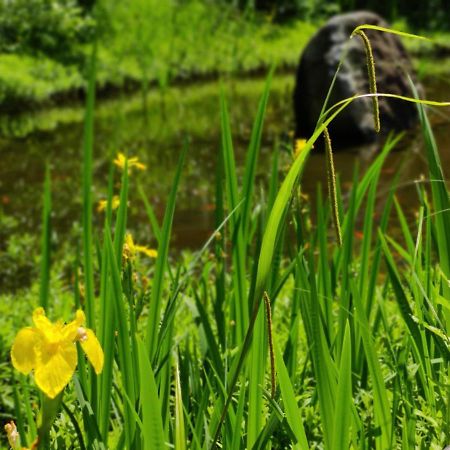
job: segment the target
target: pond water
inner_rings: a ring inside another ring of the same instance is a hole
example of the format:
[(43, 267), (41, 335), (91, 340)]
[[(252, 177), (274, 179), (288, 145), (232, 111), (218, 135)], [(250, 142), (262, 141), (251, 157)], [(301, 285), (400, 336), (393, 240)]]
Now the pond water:
[[(98, 201), (106, 196), (109, 162), (117, 152), (126, 150), (146, 164), (148, 169), (141, 173), (134, 172), (131, 180), (129, 226), (141, 244), (152, 244), (142, 202), (137, 193), (137, 183), (141, 185), (161, 218), (185, 136), (190, 142), (179, 193), (173, 231), (172, 248), (199, 248), (208, 238), (214, 227), (214, 193), (215, 163), (220, 150), (219, 83), (211, 82), (169, 88), (164, 94), (156, 90), (149, 93), (147, 115), (143, 115), (142, 100), (139, 94), (122, 94), (118, 99), (98, 101), (95, 126), (94, 173), (94, 200)], [(50, 162), (52, 177), (54, 239), (61, 241), (81, 222), (81, 152), (83, 109), (80, 105), (25, 114), (14, 117), (3, 117), (0, 121), (0, 149), (2, 160), (0, 167), (0, 206), (4, 214), (17, 218), (17, 230), (38, 233), (40, 228), (43, 181), (46, 161)], [(274, 144), (285, 141), (293, 125), (291, 94), (294, 82), (294, 74), (283, 74), (275, 77), (268, 108), (257, 178), (262, 184), (269, 173)], [(417, 208), (415, 181), (426, 171), (422, 139), (418, 131), (409, 135), (400, 149), (390, 155), (382, 173), (379, 197), (390, 184), (397, 169), (402, 166), (398, 198), (410, 217)], [(252, 123), (264, 83), (263, 79), (243, 79), (225, 82), (231, 118), (237, 164), (241, 168), (250, 136)], [(342, 150), (335, 154), (335, 164), (345, 191), (349, 186), (355, 162), (359, 161), (362, 171), (368, 165), (376, 152), (376, 147)], [(431, 114), (444, 168), (450, 168), (450, 135), (449, 110)], [(312, 152), (303, 179), (303, 191), (314, 197), (318, 182), (326, 183), (323, 154)], [(428, 99), (450, 100), (450, 86), (446, 80), (429, 80), (424, 82)], [(282, 169), (287, 168), (291, 160), (286, 151), (281, 160)], [(103, 221), (102, 214), (94, 212), (94, 221), (100, 226)]]

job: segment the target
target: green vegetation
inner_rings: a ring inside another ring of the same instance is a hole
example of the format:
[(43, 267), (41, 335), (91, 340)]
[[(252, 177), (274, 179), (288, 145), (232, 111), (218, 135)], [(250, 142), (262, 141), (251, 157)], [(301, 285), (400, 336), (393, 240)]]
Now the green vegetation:
[[(73, 276), (69, 293), (59, 284), (51, 267), (50, 218), (52, 185), (47, 175), (44, 189), (40, 284), (24, 295), (25, 304), (15, 296), (2, 296), (2, 304), (20, 303), (8, 317), (2, 336), (1, 354), (6, 355), (15, 331), (31, 322), (32, 306), (46, 306), (50, 317), (73, 317), (72, 309), (82, 307), (87, 317), (87, 327), (95, 330), (106, 356), (102, 373), (98, 378), (79, 351), (77, 372), (63, 396), (40, 401), (43, 415), (37, 431), (29, 395), (38, 402), (38, 395), (28, 378), (11, 371), (3, 377), (6, 417), (15, 419), (24, 446), (30, 446), (37, 434), (42, 438), (37, 448), (97, 448), (160, 449), (172, 444), (176, 448), (271, 448), (380, 449), (441, 448), (450, 441), (448, 402), (450, 267), (450, 197), (433, 135), (422, 102), (418, 104), (426, 150), (430, 190), (418, 183), (419, 210), (414, 224), (409, 224), (396, 197), (397, 181), (395, 177), (382, 205), (379, 222), (374, 223), (378, 184), (385, 159), (400, 139), (391, 137), (362, 177), (355, 168), (354, 184), (344, 202), (341, 185), (330, 171), (331, 205), (325, 202), (319, 187), (316, 214), (301, 192), (301, 178), (314, 143), (351, 99), (321, 116), (313, 135), (294, 156), (281, 181), (279, 148), (274, 149), (266, 188), (254, 189), (272, 77), (270, 72), (256, 113), (241, 178), (237, 174), (228, 102), (223, 91), (220, 100), (221, 151), (216, 170), (216, 230), (200, 251), (173, 259), (169, 255), (172, 227), (188, 144), (182, 149), (168, 196), (163, 220), (159, 222), (146, 194), (137, 184), (136, 167), (142, 169), (131, 156), (118, 174), (111, 164), (104, 229), (99, 236), (92, 227), (93, 131), (95, 69), (92, 63), (85, 118), (83, 146), (82, 225), (78, 249), (73, 251)], [(135, 254), (127, 234), (130, 192), (137, 189), (148, 219), (148, 229), (158, 249), (156, 260)], [(401, 236), (391, 236), (390, 226), (394, 220), (400, 224)], [(331, 221), (341, 232), (341, 246), (333, 237)], [(113, 211), (113, 195), (120, 196), (119, 208)], [(60, 400), (63, 408), (50, 432)], [(23, 358), (31, 357), (24, 349)]]
[[(411, 219), (398, 199), (400, 174), (394, 174), (387, 192), (379, 190), (387, 159), (403, 137), (390, 135), (364, 174), (355, 166), (352, 185), (345, 187), (335, 169), (328, 125), (359, 95), (325, 107), (311, 138), (295, 144), (273, 139), (271, 153), (263, 154), (264, 123), (271, 114), (271, 89), (290, 92), (292, 79), (275, 79), (272, 64), (264, 83), (248, 82), (230, 89), (261, 92), (251, 130), (240, 129), (249, 110), (231, 101), (226, 82), (203, 87), (220, 90), (216, 106), (204, 105), (218, 123), (197, 121), (194, 108), (188, 123), (163, 128), (168, 116), (177, 116), (179, 89), (169, 92), (168, 85), (178, 79), (263, 71), (276, 56), (282, 66), (294, 66), (298, 55), (291, 48), (303, 45), (315, 26), (299, 22), (279, 26), (254, 13), (264, 2), (235, 2), (224, 9), (198, 0), (177, 3), (137, 0), (131, 6), (118, 2), (30, 0), (30, 4), (17, 0), (13, 16), (1, 16), (0, 26), (9, 31), (0, 56), (2, 108), (12, 110), (16, 104), (37, 104), (67, 92), (82, 90), (88, 78), (81, 149), (64, 151), (60, 167), (52, 165), (52, 153), (36, 155), (46, 168), (39, 198), (42, 206), (40, 233), (26, 233), (24, 224), (0, 212), (0, 416), (8, 435), (0, 435), (0, 448), (44, 450), (69, 449), (272, 449), (377, 450), (441, 449), (450, 443), (449, 377), (450, 355), (450, 193), (425, 106), (450, 106), (450, 102), (405, 99), (418, 106), (428, 174), (417, 183), (417, 214)], [(199, 165), (195, 157), (188, 160), (192, 145), (184, 132), (191, 123), (190, 137), (209, 139), (220, 128), (217, 158), (205, 182), (213, 185), (214, 230), (200, 250), (172, 252), (174, 220), (194, 189), (180, 193), (188, 165)], [(63, 193), (64, 209), (76, 208), (77, 218), (64, 242), (55, 238), (55, 202), (64, 161), (71, 157), (82, 166), (82, 175), (73, 191)], [(126, 107), (137, 111), (136, 105), (119, 98), (96, 109), (96, 89), (140, 87), (138, 121), (106, 134), (94, 126), (94, 116), (120, 122)], [(325, 137), (328, 197), (318, 184), (315, 202), (305, 196), (303, 179), (315, 143)], [(143, 179), (152, 169), (152, 159), (179, 148), (177, 167), (153, 174), (166, 189), (162, 218)], [(97, 179), (94, 138), (108, 141), (108, 176)], [(157, 149), (139, 161), (134, 152), (154, 132)], [(366, 41), (375, 117), (379, 121), (371, 46)], [(146, 228), (132, 235), (136, 210), (146, 217)], [(247, 138), (245, 157), (238, 158), (236, 138)], [(103, 214), (93, 213), (102, 183)], [(261, 181), (258, 170), (263, 157), (271, 163)], [(81, 112), (71, 108), (61, 122), (75, 120)], [(33, 11), (36, 23), (21, 25)], [(190, 104), (198, 102), (199, 91), (191, 93)], [(55, 25), (52, 31), (40, 26), (47, 21)], [(1, 204), (21, 200), (5, 196)], [(92, 45), (92, 32), (97, 31), (98, 41)], [(51, 321), (43, 319), (43, 307)]]
[(15, 0), (0, 2), (0, 31), (2, 38), (0, 45), (0, 52), (39, 55), (46, 55), (55, 60), (68, 63), (77, 61), (82, 55), (80, 45), (92, 41), (94, 34), (94, 21), (92, 17), (84, 16), (81, 10), (73, 0), (50, 1), (46, 0)]
[[(141, 88), (144, 102), (150, 85), (155, 85), (164, 90), (169, 83), (234, 74), (259, 73), (276, 61), (280, 67), (295, 69), (302, 49), (317, 28), (330, 14), (351, 8), (351, 4), (326, 6), (327, 2), (299, 2), (295, 13), (289, 22), (277, 23), (269, 12), (258, 11), (258, 1), (255, 7), (239, 9), (235, 2), (207, 2), (199, 0), (179, 1), (136, 0), (131, 2), (97, 1), (92, 9), (81, 8), (73, 0), (3, 0), (0, 4), (0, 34), (5, 37), (0, 44), (0, 110), (5, 112), (22, 110), (68, 98), (77, 98), (86, 86), (86, 59), (95, 36), (98, 43), (98, 67), (97, 80), (99, 92), (106, 94), (114, 90)], [(447, 49), (448, 34), (442, 31), (432, 31), (438, 41), (444, 43), (439, 47), (412, 44), (411, 51), (429, 54), (437, 49)], [(425, 74), (443, 70), (439, 64), (421, 64)], [(393, 18), (397, 22), (406, 18), (399, 8), (399, 14)]]
[(83, 88), (85, 83), (80, 74), (75, 67), (66, 67), (50, 59), (42, 58), (34, 58), (30, 56), (8, 54), (0, 56), (0, 93), (1, 109), (4, 111), (13, 111), (22, 105), (22, 108), (29, 107), (30, 104), (46, 102), (53, 95)]
[(345, 12), (359, 10), (372, 10), (392, 22), (406, 18), (415, 30), (439, 28), (449, 29), (450, 12), (447, 7), (446, 0), (413, 0), (409, 1), (399, 0), (389, 0), (382, 2), (371, 0), (338, 0), (331, 2), (319, 0), (226, 0), (231, 4), (238, 6), (243, 9), (257, 10), (272, 13), (278, 20), (288, 20), (298, 16), (309, 19), (340, 12)]
[[(98, 8), (98, 66), (97, 81), (100, 91), (108, 92), (112, 88), (116, 89), (137, 86), (147, 91), (150, 84), (163, 88), (173, 80), (192, 80), (225, 74), (258, 72), (266, 68), (274, 61), (279, 61), (280, 65), (295, 66), (301, 50), (314, 31), (316, 26), (300, 21), (289, 27), (276, 26), (263, 17), (257, 20), (251, 20), (231, 7), (214, 5), (198, 0), (193, 0), (180, 4), (176, 2), (139, 1), (129, 3), (105, 1)], [(12, 45), (0, 49), (0, 94), (1, 108), (9, 110), (16, 109), (22, 105), (39, 103), (59, 96), (77, 92), (85, 87), (85, 63), (80, 54), (87, 55), (91, 46), (75, 41), (76, 52), (68, 42), (63, 43), (63, 48), (53, 52), (40, 48), (31, 50), (25, 45), (17, 49)], [(53, 55), (63, 54), (65, 48), (68, 53), (74, 51), (78, 56), (65, 61)], [(51, 35), (55, 41), (59, 37)], [(57, 1), (48, 4), (57, 5)], [(292, 52), (293, 45), (297, 51)]]

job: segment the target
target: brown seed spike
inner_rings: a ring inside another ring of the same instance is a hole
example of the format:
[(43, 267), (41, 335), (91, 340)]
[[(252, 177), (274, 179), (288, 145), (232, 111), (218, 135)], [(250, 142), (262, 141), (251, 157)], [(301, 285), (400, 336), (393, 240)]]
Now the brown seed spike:
[(273, 344), (272, 323), (272, 318), (270, 300), (267, 292), (264, 292), (263, 296), (266, 309), (266, 315), (268, 328), (269, 348), (270, 359), (271, 367), (271, 397), (274, 398), (276, 390), (275, 369), (275, 364)]
[(327, 174), (328, 189), (332, 213), (332, 217), (336, 235), (336, 238), (339, 246), (342, 246), (342, 236), (341, 232), (337, 199), (336, 180), (333, 157), (331, 142), (331, 139), (327, 128), (324, 128), (323, 134), (324, 136), (326, 154)]
[(366, 61), (368, 73), (369, 81), (369, 85), (370, 93), (374, 95), (372, 98), (373, 111), (374, 121), (374, 127), (377, 134), (380, 130), (380, 125), (379, 104), (377, 94), (376, 76), (374, 59), (371, 45), (369, 40), (366, 34), (360, 29), (356, 29), (353, 33), (361, 37), (365, 48), (366, 54)]

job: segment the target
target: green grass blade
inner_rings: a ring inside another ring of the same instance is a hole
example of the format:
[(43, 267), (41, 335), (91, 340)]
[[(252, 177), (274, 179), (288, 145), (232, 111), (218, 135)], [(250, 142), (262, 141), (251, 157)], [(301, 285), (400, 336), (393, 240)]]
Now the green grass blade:
[[(101, 252), (99, 265), (100, 269), (100, 313), (99, 334), (104, 351), (105, 357), (104, 369), (99, 381), (99, 386), (97, 402), (92, 406), (99, 421), (99, 427), (105, 443), (107, 443), (108, 438), (109, 418), (111, 402), (111, 391), (113, 376), (114, 350), (114, 339), (115, 321), (113, 295), (112, 289), (114, 289), (109, 282), (109, 276), (112, 268), (106, 244), (106, 233), (110, 233), (110, 226), (112, 218), (112, 206), (114, 166), (111, 164), (109, 175), (109, 180), (107, 206), (105, 221), (104, 235), (105, 241)], [(122, 177), (120, 196), (120, 202), (116, 220), (114, 240), (114, 244), (118, 267), (122, 267), (122, 255), (123, 243), (126, 229), (127, 211), (128, 183), (128, 175), (127, 164), (126, 162)]]
[[(371, 94), (358, 94), (339, 101), (336, 103), (322, 114), (321, 119), (330, 115), (335, 116), (335, 111), (340, 109), (344, 104), (346, 108), (346, 106), (356, 100), (364, 98), (371, 98), (375, 97), (384, 98), (390, 98), (404, 101), (418, 105), (428, 106), (443, 107), (450, 107), (450, 102), (444, 102), (422, 99), (415, 98), (401, 95), (386, 93), (378, 93), (374, 94), (370, 93)], [(327, 118), (327, 123), (329, 120)]]
[(211, 326), (207, 312), (200, 299), (198, 295), (195, 295), (196, 306), (205, 335), (206, 340), (209, 351), (208, 354), (210, 355), (211, 361), (217, 373), (221, 374), (224, 373), (224, 369), (222, 361), (222, 356), (217, 343)]
[(159, 246), (161, 239), (161, 230), (153, 208), (149, 202), (142, 187), (142, 185), (138, 184), (138, 190), (141, 198), (144, 204), (145, 210), (149, 219), (152, 229), (154, 235)]
[(170, 238), (176, 201), (176, 196), (180, 180), (182, 170), (187, 149), (187, 143), (185, 143), (179, 159), (176, 171), (168, 201), (161, 231), (161, 240), (158, 247), (158, 252), (149, 308), (149, 313), (146, 330), (146, 344), (149, 355), (153, 358), (155, 354), (157, 346), (157, 339), (160, 320), (161, 305), (162, 301), (164, 280), (164, 276), (167, 264)]
[(242, 384), (239, 396), (239, 400), (236, 412), (235, 428), (234, 429), (233, 437), (230, 449), (233, 450), (240, 450), (243, 445), (242, 433), (243, 435), (242, 425), (246, 403), (247, 396), (246, 395), (246, 384)]
[[(110, 262), (112, 289), (115, 314), (115, 322), (117, 326), (119, 366), (125, 391), (132, 404), (135, 405), (136, 395), (135, 379), (133, 371), (135, 366), (133, 362), (133, 356), (130, 350), (131, 346), (127, 315), (123, 299), (122, 286), (119, 268), (117, 264), (117, 258), (114, 252), (112, 240), (111, 239), (109, 227), (106, 225), (105, 241), (108, 254), (108, 258)], [(124, 424), (127, 446), (131, 449), (134, 436), (135, 428), (135, 423), (133, 413), (128, 405), (124, 403), (124, 416), (125, 420)]]
[(180, 375), (178, 362), (175, 367), (175, 450), (186, 450), (186, 437), (185, 432), (184, 417), (183, 404), (181, 390)]
[(388, 398), (388, 393), (374, 345), (364, 307), (358, 293), (353, 279), (350, 287), (352, 291), (355, 306), (356, 318), (363, 345), (370, 376), (372, 382), (375, 422), (376, 426), (380, 428), (380, 432), (376, 440), (376, 446), (377, 450), (389, 450), (392, 448), (393, 430), (393, 426), (391, 410)]
[(375, 25), (364, 24), (355, 28), (352, 33), (352, 37), (358, 30), (366, 30), (366, 29), (379, 31), (387, 33), (392, 34), (398, 35), (402, 37), (413, 38), (417, 39), (422, 40), (430, 41), (430, 39), (426, 37), (418, 35), (400, 31)]
[[(21, 438), (21, 444), (26, 446), (28, 441), (27, 436), (25, 424), (26, 424), (24, 413), (26, 414), (30, 433), (33, 437), (36, 435), (36, 429), (35, 424), (29, 403), (25, 401), (21, 398), (19, 389), (17, 381), (13, 372), (12, 379), (13, 399), (16, 419), (16, 423), (19, 434)], [(22, 409), (23, 404), (25, 407), (25, 413)], [(21, 383), (23, 387), (23, 383)]]
[(414, 242), (411, 231), (406, 218), (403, 212), (403, 210), (396, 197), (394, 200), (394, 204), (397, 214), (402, 232), (407, 247), (408, 253), (407, 251), (408, 259), (414, 254)]
[[(236, 324), (235, 330), (235, 340), (238, 345), (244, 337), (248, 322), (248, 313), (246, 280), (245, 247), (242, 224), (242, 215), (231, 216), (230, 225), (232, 246), (233, 276), (233, 291), (232, 298), (233, 300), (231, 313)], [(220, 99), (222, 150), (222, 154), (224, 169), (226, 192), (228, 202), (229, 210), (234, 210), (240, 202), (239, 196), (232, 138), (228, 110), (224, 91), (222, 90)]]
[(337, 373), (332, 356), (325, 339), (325, 331), (323, 326), (322, 313), (320, 309), (320, 302), (317, 294), (316, 277), (314, 270), (314, 256), (311, 248), (309, 255), (309, 263), (308, 267), (309, 273), (304, 274), (304, 278), (308, 277), (310, 293), (309, 298), (309, 308), (308, 312), (311, 332), (310, 343), (313, 362), (314, 376), (316, 380), (319, 399), (320, 412), (325, 448), (332, 450), (331, 446), (332, 442), (337, 388)]
[[(439, 257), (439, 261), (446, 278), (450, 280), (450, 200), (449, 193), (446, 186), (446, 179), (443, 172), (438, 150), (430, 124), (423, 105), (419, 103), (419, 116), (421, 121), (423, 134), (424, 135), (426, 152), (431, 182), (433, 206), (437, 213), (434, 221), (437, 234), (437, 242)], [(445, 282), (442, 287), (445, 296), (450, 299), (450, 285)], [(445, 313), (446, 320), (447, 334), (450, 334), (450, 312)], [(416, 90), (414, 95), (418, 96)]]
[[(234, 209), (239, 202), (238, 184), (235, 163), (231, 129), (227, 103), (223, 87), (221, 91), (220, 102), (221, 124), (221, 138), (222, 152), (224, 165), (226, 190), (229, 203), (230, 209)], [(237, 223), (238, 218), (233, 219), (233, 223)]]
[(86, 397), (86, 393), (84, 392), (81, 384), (76, 374), (73, 378), (75, 386), (75, 391), (81, 411), (82, 412), (84, 428), (87, 435), (87, 445), (89, 449), (98, 450), (107, 450), (102, 440), (97, 424), (97, 420), (90, 404)]
[(369, 277), (369, 267), (371, 263), (370, 254), (372, 240), (373, 226), (375, 210), (376, 196), (377, 191), (378, 177), (377, 177), (372, 181), (367, 194), (367, 199), (365, 208), (364, 221), (362, 233), (363, 239), (360, 260), (361, 267), (359, 271), (360, 273), (360, 280), (359, 287), (362, 298), (367, 298), (367, 293)]
[(270, 211), (272, 207), (276, 197), (278, 189), (279, 183), (279, 162), (280, 150), (278, 144), (275, 149), (273, 154), (272, 159), (271, 173), (269, 183), (269, 189), (267, 203), (267, 210)]
[(274, 71), (274, 67), (272, 67), (267, 78), (263, 92), (259, 104), (252, 130), (251, 138), (248, 150), (246, 156), (246, 160), (241, 197), (244, 201), (242, 212), (242, 227), (244, 231), (244, 236), (248, 236), (249, 221), (253, 196), (256, 169), (261, 142), (262, 133), (265, 114), (269, 97), (272, 78)]
[(83, 178), (82, 182), (83, 190), (83, 214), (82, 218), (83, 234), (84, 271), (85, 285), (86, 313), (87, 323), (88, 327), (95, 329), (94, 281), (92, 252), (93, 248), (92, 229), (92, 183), (93, 179), (92, 172), (93, 147), (94, 135), (94, 116), (95, 94), (96, 70), (96, 44), (92, 53), (90, 62), (89, 75), (83, 135)]
[[(225, 312), (227, 298), (226, 293), (226, 279), (225, 236), (224, 231), (218, 231), (215, 236), (215, 246), (214, 250), (216, 261), (215, 267), (216, 273), (216, 294), (213, 306), (214, 310), (214, 315), (220, 344), (223, 349), (226, 345), (226, 325), (223, 319)], [(222, 225), (225, 219), (224, 191), (223, 187), (224, 173), (224, 162), (222, 157), (218, 155), (216, 165), (215, 208), (215, 229), (218, 230)]]
[(344, 338), (341, 356), (339, 372), (339, 377), (336, 402), (335, 417), (333, 432), (333, 443), (331, 448), (334, 450), (345, 450), (349, 449), (349, 430), (351, 422), (352, 388), (352, 365), (351, 367), (352, 351), (349, 321), (347, 321), (345, 328)]
[(119, 207), (117, 212), (116, 221), (114, 229), (114, 249), (117, 261), (117, 266), (120, 267), (122, 266), (122, 261), (123, 247), (125, 238), (127, 222), (127, 212), (128, 208), (127, 204), (128, 200), (128, 179), (129, 175), (128, 164), (126, 160), (123, 170), (121, 180), (120, 200)]
[[(372, 261), (372, 266), (370, 280), (368, 285), (366, 311), (367, 317), (370, 317), (371, 305), (372, 307), (377, 281), (378, 271), (381, 259), (381, 245), (377, 239), (377, 246)], [(398, 171), (390, 187), (380, 222), (379, 228), (382, 233), (386, 231), (389, 222), (389, 218), (394, 200), (394, 195), (400, 174)]]
[[(103, 246), (102, 256), (100, 298), (100, 314), (101, 320), (100, 324), (99, 337), (104, 354), (104, 367), (99, 379), (99, 397), (98, 401), (99, 407), (98, 419), (100, 432), (107, 447), (108, 443), (111, 400), (111, 393), (113, 381), (114, 351), (115, 316), (114, 311), (113, 288), (109, 282), (110, 262), (105, 238)], [(105, 227), (105, 234), (109, 231), (108, 227)]]
[(144, 450), (161, 450), (166, 448), (164, 438), (164, 432), (161, 414), (161, 407), (154, 375), (148, 356), (148, 352), (146, 347), (140, 339), (136, 337), (138, 350), (140, 387), (140, 403), (142, 407), (142, 415)]
[(354, 236), (358, 199), (357, 200), (358, 189), (358, 167), (355, 166), (353, 181), (353, 187), (351, 191), (351, 196), (349, 202), (348, 210), (345, 216), (343, 231), (343, 244), (339, 255), (341, 264), (338, 268), (338, 272), (342, 279), (342, 284), (340, 291), (337, 333), (337, 352), (340, 358), (343, 341), (346, 321), (351, 319), (350, 313), (351, 297), (349, 286), (350, 281), (352, 277), (351, 273), (354, 256), (353, 248)]
[(80, 448), (80, 450), (86, 450), (86, 447), (84, 441), (83, 434), (81, 430), (80, 425), (78, 422), (78, 420), (67, 405), (67, 404), (63, 402), (62, 405), (63, 408), (65, 413), (69, 416), (70, 421), (75, 430), (78, 440), (78, 444)]
[(45, 172), (44, 191), (43, 201), (42, 224), (41, 253), (40, 291), (40, 305), (46, 310), (48, 309), (49, 295), (50, 269), (51, 259), (50, 260), (51, 250), (51, 211), (52, 207), (51, 198), (51, 180), (49, 163), (47, 163)]
[(264, 383), (267, 354), (267, 335), (265, 323), (264, 309), (261, 307), (257, 316), (254, 331), (254, 342), (258, 344), (251, 348), (249, 358), (248, 378), (249, 382), (248, 414), (247, 425), (247, 448), (252, 448), (260, 433), (265, 416), (263, 408), (263, 394), (262, 387)]
[(423, 355), (420, 332), (418, 327), (413, 318), (413, 313), (410, 306), (401, 283), (399, 274), (393, 257), (388, 247), (386, 240), (382, 234), (379, 234), (380, 240), (386, 260), (389, 278), (393, 287), (397, 302), (402, 316), (409, 330), (411, 338), (414, 340), (419, 349), (421, 349), (420, 353)]
[(304, 428), (300, 409), (298, 406), (293, 386), (291, 381), (281, 353), (277, 344), (275, 346), (275, 361), (281, 395), (283, 399), (284, 407), (287, 420), (291, 428), (295, 435), (297, 442), (293, 447), (293, 448), (302, 450), (309, 449), (309, 447)]

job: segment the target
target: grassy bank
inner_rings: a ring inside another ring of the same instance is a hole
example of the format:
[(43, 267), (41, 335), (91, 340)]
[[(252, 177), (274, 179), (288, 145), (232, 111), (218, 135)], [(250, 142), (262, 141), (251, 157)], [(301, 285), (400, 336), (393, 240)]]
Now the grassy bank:
[[(123, 6), (104, 1), (100, 16), (109, 18), (99, 25), (97, 85), (99, 95), (105, 96), (122, 89), (147, 91), (153, 85), (165, 90), (168, 85), (181, 82), (208, 79), (222, 75), (241, 75), (265, 72), (276, 61), (279, 67), (294, 70), (302, 50), (320, 24), (296, 20), (285, 24), (272, 23), (270, 18), (263, 15), (246, 14), (231, 7), (219, 6), (207, 2), (191, 1), (177, 7), (165, 7), (152, 1), (138, 2)], [(69, 62), (40, 53), (36, 55), (19, 53), (0, 54), (0, 110), (4, 112), (22, 111), (34, 107), (61, 103), (82, 98), (86, 86), (84, 65), (81, 61), (89, 55), (92, 46), (85, 43), (78, 50), (77, 62)], [(449, 72), (449, 64), (437, 63), (431, 56), (437, 52), (447, 51), (446, 41), (448, 34), (434, 33), (434, 38), (442, 44), (437, 46), (427, 43), (405, 40), (405, 44), (416, 57), (415, 64), (423, 76), (443, 74)], [(408, 28), (396, 23), (397, 28)]]
[[(119, 89), (145, 89), (155, 84), (163, 89), (175, 82), (206, 79), (220, 75), (257, 73), (267, 68), (276, 60), (280, 66), (295, 67), (301, 50), (316, 29), (314, 25), (299, 21), (289, 26), (273, 25), (267, 17), (250, 18), (230, 7), (226, 8), (207, 3), (192, 1), (181, 6), (167, 9), (152, 2), (140, 2), (125, 7), (109, 4), (110, 8), (102, 13), (108, 17), (108, 22), (102, 25), (98, 42), (97, 86), (100, 95)], [(48, 103), (73, 97), (77, 98), (86, 86), (83, 65), (65, 64), (42, 54), (35, 56), (16, 54), (0, 54), (0, 108), (5, 111), (12, 111), (30, 106)], [(91, 45), (84, 45), (83, 51), (87, 58), (91, 50)], [(141, 14), (146, 20), (140, 20)]]

